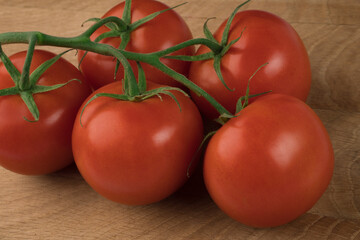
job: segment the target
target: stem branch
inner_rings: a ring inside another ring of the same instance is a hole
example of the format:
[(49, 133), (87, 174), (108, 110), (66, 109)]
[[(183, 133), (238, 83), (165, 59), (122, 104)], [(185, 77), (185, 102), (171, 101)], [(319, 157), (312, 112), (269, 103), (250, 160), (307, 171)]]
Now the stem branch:
[(30, 74), (30, 68), (36, 43), (37, 41), (37, 34), (31, 34), (29, 38), (29, 44), (28, 49), (23, 67), (23, 68), (19, 83), (19, 89), (22, 90), (26, 90), (30, 88), (30, 82), (29, 78)]

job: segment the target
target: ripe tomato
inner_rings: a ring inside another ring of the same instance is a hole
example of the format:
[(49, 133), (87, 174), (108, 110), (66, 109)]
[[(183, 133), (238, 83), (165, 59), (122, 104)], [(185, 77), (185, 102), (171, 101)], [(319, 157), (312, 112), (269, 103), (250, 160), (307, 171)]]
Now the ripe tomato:
[[(28, 119), (33, 119), (31, 114), (19, 95), (5, 96), (0, 97), (0, 135), (2, 136), (0, 140), (0, 165), (12, 171), (23, 174), (33, 175), (50, 173), (58, 170), (68, 165), (73, 162), (71, 143), (71, 139), (72, 129), (77, 112), (84, 99), (91, 93), (90, 89), (80, 71), (69, 62), (61, 57), (57, 62), (48, 69), (40, 78), (37, 84), (46, 86), (65, 83), (73, 79), (80, 79), (82, 83), (74, 81), (58, 89), (48, 92), (35, 94), (34, 99), (38, 107), (40, 114), (39, 122), (29, 122), (24, 120), (24, 116)], [(31, 72), (45, 61), (55, 57), (55, 54), (41, 50), (35, 50), (30, 70)], [(0, 89), (13, 87), (14, 83), (2, 63), (0, 65)], [(18, 70), (22, 70), (26, 55), (25, 51), (12, 55), (10, 59)]]
[[(203, 129), (201, 116), (195, 104), (187, 97), (181, 93), (173, 91), (181, 107), (181, 112), (176, 102), (171, 97), (162, 95), (162, 100), (156, 96), (140, 102), (122, 101), (107, 97), (101, 97), (91, 102), (85, 109), (81, 119), (83, 127), (79, 124), (80, 112), (75, 123), (73, 134), (73, 145), (75, 161), (81, 174), (93, 189), (108, 199), (124, 204), (133, 205), (148, 204), (165, 198), (177, 190), (187, 179), (187, 168), (202, 140)], [(99, 92), (122, 94), (122, 83), (118, 81), (107, 85), (97, 90), (89, 98)], [(148, 86), (151, 90), (160, 86), (149, 82)]]
[(206, 186), (215, 203), (229, 216), (242, 223), (256, 227), (271, 227), (281, 225), (293, 220), (311, 208), (325, 191), (331, 179), (334, 165), (334, 158), (332, 146), (326, 130), (317, 115), (303, 102), (291, 96), (279, 94), (269, 94), (256, 100), (242, 111), (239, 116), (230, 120), (212, 137), (206, 150), (204, 164), (204, 178)]
[[(291, 95), (305, 101), (308, 95), (310, 89), (311, 79), (311, 70), (308, 56), (303, 43), (294, 29), (285, 21), (277, 16), (263, 11), (253, 10), (248, 10), (237, 13), (232, 23), (229, 34), (229, 42), (239, 37), (242, 31), (244, 31), (240, 40), (232, 46), (226, 54), (222, 57), (221, 64), (221, 70), (225, 81), (229, 88), (235, 90), (231, 92), (222, 84), (215, 72), (213, 66), (213, 60), (193, 62), (190, 69), (189, 78), (195, 83), (201, 87), (217, 100), (227, 109), (234, 114), (236, 103), (240, 97), (245, 95), (248, 79), (262, 64), (269, 63), (258, 72), (251, 81), (250, 86), (250, 94), (254, 94), (266, 92), (270, 90), (274, 93), (281, 93)], [(215, 110), (205, 99), (194, 94), (192, 96), (202, 112), (208, 117), (212, 119), (216, 118), (218, 114)], [(226, 20), (213, 35), (220, 42), (223, 33), (226, 22)], [(209, 52), (208, 48), (201, 46), (196, 53), (197, 55)]]
[[(155, 18), (144, 24), (131, 33), (130, 40), (125, 50), (140, 53), (148, 53), (162, 50), (188, 40), (192, 38), (192, 35), (184, 20), (172, 9), (159, 15)], [(115, 62), (113, 57), (105, 56), (98, 54), (89, 52), (84, 59), (80, 67), (83, 73), (87, 78), (95, 89), (114, 81)], [(164, 4), (154, 0), (133, 0), (131, 8), (132, 23), (149, 15), (155, 12), (169, 8)], [(153, 81), (158, 83), (178, 87), (182, 87), (179, 83), (157, 69), (147, 64), (141, 64), (147, 77)], [(179, 73), (187, 75), (190, 67), (190, 63), (182, 61), (166, 59), (162, 59), (162, 62)], [(124, 7), (125, 3), (123, 2), (110, 9), (102, 18), (113, 16), (122, 17)], [(118, 49), (121, 42), (120, 37), (111, 37), (99, 42), (108, 44)], [(175, 52), (174, 55), (194, 55), (194, 48), (193, 46)], [(94, 40), (103, 33), (110, 30), (106, 27), (101, 27), (92, 35), (91, 39)], [(117, 75), (117, 80), (122, 80), (123, 76), (123, 70), (121, 65)], [(137, 68), (135, 63), (131, 61), (134, 72), (137, 74)], [(83, 56), (85, 51), (79, 51), (79, 61)]]

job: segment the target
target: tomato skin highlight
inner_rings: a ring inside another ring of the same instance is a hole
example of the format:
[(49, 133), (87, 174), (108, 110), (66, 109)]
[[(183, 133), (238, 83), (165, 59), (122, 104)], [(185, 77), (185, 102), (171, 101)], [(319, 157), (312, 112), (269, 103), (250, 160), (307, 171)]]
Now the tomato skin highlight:
[[(242, 36), (238, 42), (234, 44), (222, 58), (221, 63), (221, 69), (225, 82), (230, 89), (235, 89), (231, 93), (220, 81), (213, 67), (213, 60), (209, 60), (193, 62), (190, 69), (189, 78), (211, 95), (232, 113), (235, 113), (236, 102), (240, 97), (245, 95), (249, 78), (262, 64), (269, 63), (256, 73), (250, 84), (250, 94), (254, 94), (263, 93), (271, 90), (274, 93), (279, 93), (291, 95), (305, 101), (309, 93), (311, 82), (311, 68), (307, 52), (302, 41), (294, 29), (286, 21), (275, 15), (267, 12), (256, 10), (246, 10), (236, 14), (230, 29), (229, 38), (229, 42), (239, 37), (243, 31)], [(192, 93), (193, 98), (202, 113), (210, 119), (215, 119), (219, 115), (215, 110), (204, 98)], [(226, 22), (225, 20), (214, 34), (216, 40), (221, 41), (222, 36)], [(199, 55), (210, 51), (208, 48), (200, 46), (196, 54)]]
[[(113, 201), (129, 205), (139, 205), (148, 204), (159, 201), (167, 197), (184, 184), (187, 179), (187, 169), (202, 140), (203, 130), (202, 120), (199, 111), (190, 98), (177, 91), (171, 91), (180, 103), (181, 111), (175, 101), (168, 96), (162, 95), (162, 100), (156, 96), (140, 102), (122, 101), (106, 97), (101, 97), (91, 102), (85, 109), (81, 120), (84, 127), (80, 127), (80, 112), (75, 123), (73, 135), (73, 144), (75, 161), (83, 177), (94, 190), (103, 196)], [(95, 94), (101, 92), (121, 94), (122, 90), (121, 81), (104, 86), (93, 93)], [(148, 82), (149, 89), (157, 88), (161, 85)]]
[[(78, 79), (82, 81), (81, 83), (74, 81), (61, 88), (45, 93), (34, 94), (34, 98), (40, 113), (40, 117), (38, 122), (29, 122), (24, 120), (25, 117), (30, 120), (34, 119), (19, 95), (7, 96), (0, 97), (0, 117), (0, 135), (3, 136), (0, 140), (0, 165), (7, 169), (17, 173), (28, 175), (36, 175), (47, 174), (62, 169), (73, 162), (71, 143), (71, 138), (73, 125), (77, 112), (83, 101), (91, 92), (90, 88), (85, 79), (77, 68), (63, 58), (61, 58), (43, 74), (38, 81), (38, 85), (53, 85), (67, 82), (73, 79)], [(30, 72), (47, 60), (56, 56), (55, 54), (41, 50), (35, 50), (30, 70)], [(2, 63), (0, 65), (0, 89), (16, 86)], [(11, 55), (10, 59), (21, 73), (26, 55), (26, 51)]]
[(227, 215), (244, 224), (255, 227), (272, 227), (282, 225), (295, 219), (310, 209), (318, 200), (327, 188), (332, 176), (334, 165), (334, 155), (331, 142), (325, 128), (315, 113), (303, 102), (293, 97), (280, 94), (271, 94), (257, 99), (242, 111), (239, 116), (228, 121), (211, 139), (205, 153), (204, 168), (204, 178), (206, 186), (213, 200)]
[[(160, 51), (185, 41), (192, 39), (192, 34), (185, 22), (174, 10), (170, 10), (159, 15), (155, 18), (144, 24), (131, 33), (130, 40), (125, 50), (140, 53), (147, 53)], [(89, 52), (84, 59), (80, 67), (83, 73), (90, 82), (94, 89), (98, 88), (114, 81), (115, 66), (116, 62), (113, 57), (105, 56), (95, 53)], [(132, 23), (145, 17), (155, 12), (170, 8), (166, 5), (154, 0), (133, 0), (131, 8)], [(145, 63), (141, 63), (147, 77), (149, 79), (160, 84), (183, 88), (178, 82), (150, 65)], [(190, 66), (190, 62), (167, 59), (161, 59), (162, 62), (179, 73), (188, 76)], [(124, 5), (124, 1), (110, 9), (102, 18), (111, 16), (122, 17)], [(121, 42), (120, 37), (112, 37), (99, 41), (112, 46), (118, 48)], [(196, 49), (192, 46), (180, 50), (170, 55), (193, 55)], [(106, 27), (100, 27), (90, 38), (94, 40), (103, 33), (110, 30)], [(121, 65), (116, 76), (116, 80), (122, 80), (124, 75)], [(137, 74), (137, 67), (135, 61), (129, 61), (136, 76)], [(78, 60), (82, 59), (85, 51), (79, 51)]]

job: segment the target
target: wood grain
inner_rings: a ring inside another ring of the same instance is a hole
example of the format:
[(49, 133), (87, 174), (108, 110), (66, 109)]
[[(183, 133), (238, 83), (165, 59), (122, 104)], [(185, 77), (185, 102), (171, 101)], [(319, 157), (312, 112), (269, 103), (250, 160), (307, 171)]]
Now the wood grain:
[[(299, 34), (308, 50), (312, 66), (313, 80), (308, 103), (314, 108), (326, 127), (332, 140), (335, 154), (335, 166), (334, 175), (329, 187), (321, 199), (310, 211), (291, 223), (277, 228), (261, 229), (250, 228), (234, 221), (219, 210), (207, 194), (199, 173), (193, 178), (177, 193), (161, 202), (149, 205), (133, 207), (116, 204), (103, 198), (92, 190), (82, 178), (74, 165), (56, 173), (45, 176), (22, 176), (0, 168), (0, 239), (206, 239), (360, 239), (360, 67), (360, 2), (356, 0), (253, 0), (243, 9), (260, 9), (272, 12), (289, 21)], [(81, 23), (90, 17), (100, 17), (110, 8), (119, 2), (114, 0), (101, 1), (91, 0), (81, 1), (61, 0), (0, 0), (0, 32), (37, 30), (50, 34), (61, 36), (74, 36), (82, 32)], [(189, 0), (187, 5), (177, 9), (189, 25), (195, 37), (202, 37), (202, 26), (207, 17), (218, 17), (209, 23), (209, 27), (214, 30), (232, 11), (241, 2), (234, 0)], [(26, 45), (8, 45), (3, 48), (9, 54), (25, 49)], [(183, 2), (179, 0), (164, 0), (170, 7)], [(69, 54), (65, 57), (75, 64), (76, 56)], [(58, 53), (61, 49), (42, 46)]]
[[(207, 194), (200, 181), (194, 179), (183, 187), (178, 193), (161, 202), (145, 206), (131, 207), (117, 204), (104, 199), (93, 191), (83, 180), (73, 165), (64, 170), (47, 176), (29, 177), (7, 172), (8, 179), (3, 179), (1, 195), (1, 206), (7, 206), (1, 210), (0, 239), (23, 239), (26, 235), (27, 239), (284, 239), (356, 239), (360, 231), (360, 221), (348, 219), (330, 217), (312, 213), (307, 213), (295, 221), (281, 227), (266, 229), (258, 229), (247, 227), (236, 222), (229, 218), (216, 207)], [(14, 188), (15, 183), (18, 187)]]
[(359, 147), (360, 147), (360, 112), (345, 112), (320, 109), (315, 110), (328, 130), (330, 137), (332, 141), (335, 154), (335, 166), (334, 173), (331, 184), (324, 195), (311, 211), (318, 214), (341, 218), (360, 219), (360, 155)]

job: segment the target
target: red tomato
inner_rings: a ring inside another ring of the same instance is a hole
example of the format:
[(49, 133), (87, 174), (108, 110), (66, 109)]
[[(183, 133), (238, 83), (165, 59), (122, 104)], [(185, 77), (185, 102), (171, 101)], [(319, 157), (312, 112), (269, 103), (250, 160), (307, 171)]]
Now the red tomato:
[[(61, 57), (57, 62), (48, 69), (38, 80), (38, 84), (46, 86), (65, 83), (73, 79), (80, 79), (82, 83), (74, 81), (56, 90), (44, 93), (35, 94), (34, 98), (40, 113), (39, 121), (35, 122), (31, 122), (25, 121), (23, 117), (31, 120), (33, 117), (19, 95), (7, 96), (0, 97), (0, 136), (0, 165), (12, 171), (23, 174), (33, 175), (50, 173), (58, 170), (68, 165), (73, 162), (71, 142), (72, 129), (77, 112), (84, 99), (91, 93), (90, 89), (79, 70), (69, 62)], [(45, 61), (55, 57), (55, 54), (41, 50), (35, 50), (30, 70), (31, 72)], [(0, 89), (13, 87), (14, 83), (2, 63), (0, 65)], [(26, 52), (19, 52), (9, 58), (20, 72), (22, 70), (26, 55)]]
[[(162, 95), (162, 100), (156, 96), (140, 102), (122, 101), (107, 97), (101, 97), (91, 102), (85, 109), (81, 120), (83, 127), (79, 123), (79, 114), (75, 123), (73, 134), (73, 145), (75, 161), (81, 174), (93, 189), (108, 199), (124, 204), (133, 205), (148, 204), (165, 198), (177, 190), (187, 179), (187, 168), (202, 140), (203, 129), (201, 116), (195, 104), (187, 97), (181, 93), (173, 91), (181, 107), (181, 111), (176, 103), (171, 97)], [(97, 90), (89, 98), (99, 92), (122, 94), (122, 83), (118, 81), (107, 85)], [(149, 82), (148, 86), (151, 90), (160, 86)]]
[[(142, 53), (148, 53), (162, 50), (183, 42), (192, 38), (192, 34), (183, 19), (172, 9), (159, 15), (155, 18), (144, 24), (131, 33), (131, 38), (126, 48), (127, 51)], [(115, 64), (114, 57), (105, 56), (98, 54), (89, 52), (81, 64), (81, 70), (95, 89), (114, 81)], [(152, 0), (133, 0), (131, 9), (132, 23), (155, 12), (169, 8), (165, 4)], [(141, 64), (148, 79), (161, 84), (179, 87), (182, 85), (173, 79), (155, 68), (147, 64)], [(163, 63), (181, 74), (188, 75), (190, 63), (182, 61), (166, 59), (162, 59)], [(103, 18), (111, 16), (122, 17), (124, 5), (124, 1), (114, 7), (105, 14)], [(118, 48), (121, 41), (120, 37), (105, 38), (101, 42), (112, 46)], [(174, 55), (194, 55), (194, 48), (193, 46), (177, 51)], [(110, 30), (106, 27), (101, 27), (92, 35), (91, 39), (94, 40), (103, 33)], [(121, 66), (117, 74), (117, 79), (122, 80), (123, 76), (123, 70)], [(131, 61), (135, 74), (137, 74), (137, 68), (135, 63)], [(84, 53), (83, 51), (79, 51), (79, 61)]]
[[(243, 35), (240, 40), (232, 46), (226, 54), (222, 57), (221, 64), (221, 68), (224, 79), (229, 88), (235, 90), (231, 92), (225, 88), (214, 71), (213, 64), (213, 60), (200, 61), (192, 63), (189, 75), (190, 79), (206, 91), (222, 104), (225, 108), (234, 114), (237, 100), (245, 94), (249, 78), (260, 66), (268, 62), (269, 64), (265, 66), (255, 75), (250, 84), (250, 94), (254, 94), (266, 92), (270, 90), (274, 93), (281, 93), (291, 95), (305, 101), (309, 92), (311, 81), (311, 70), (308, 56), (303, 43), (293, 28), (285, 21), (277, 16), (263, 11), (253, 10), (248, 10), (237, 13), (230, 28), (229, 38), (229, 42), (239, 37), (244, 29)], [(212, 119), (216, 118), (218, 114), (215, 110), (205, 99), (194, 94), (192, 96), (202, 112), (208, 117)], [(223, 33), (226, 22), (226, 20), (213, 35), (220, 42)], [(201, 46), (196, 53), (197, 55), (209, 52), (208, 48)]]
[(212, 137), (206, 150), (204, 164), (204, 177), (206, 186), (215, 203), (229, 216), (244, 224), (256, 227), (271, 227), (281, 225), (293, 220), (307, 211), (316, 203), (327, 187), (331, 179), (334, 165), (334, 158), (332, 146), (326, 130), (317, 115), (303, 102), (291, 96), (279, 94), (271, 94), (257, 99), (242, 111), (239, 116), (230, 120)]

